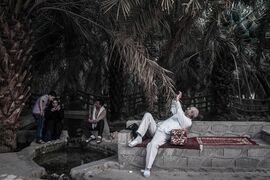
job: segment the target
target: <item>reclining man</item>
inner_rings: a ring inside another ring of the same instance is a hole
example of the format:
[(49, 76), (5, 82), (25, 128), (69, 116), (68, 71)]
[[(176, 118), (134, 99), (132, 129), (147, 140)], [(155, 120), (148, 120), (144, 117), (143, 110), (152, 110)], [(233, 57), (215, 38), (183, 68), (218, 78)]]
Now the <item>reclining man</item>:
[(184, 113), (181, 106), (181, 105), (179, 101), (180, 100), (182, 96), (182, 92), (179, 91), (179, 93), (176, 97), (176, 100), (173, 100), (171, 108), (172, 116), (166, 120), (162, 122), (157, 125), (152, 116), (150, 113), (145, 113), (145, 114), (139, 127), (137, 131), (138, 136), (132, 141), (129, 144), (130, 147), (134, 147), (138, 144), (142, 143), (142, 139), (146, 133), (147, 132), (153, 137), (150, 143), (148, 143), (146, 153), (146, 163), (145, 170), (143, 170), (143, 173), (145, 177), (149, 177), (151, 168), (157, 154), (159, 146), (160, 146), (166, 143), (170, 138), (170, 131), (173, 129), (185, 129), (189, 128), (192, 124), (192, 119), (197, 117), (199, 113), (198, 109), (194, 107), (192, 107), (188, 108)]

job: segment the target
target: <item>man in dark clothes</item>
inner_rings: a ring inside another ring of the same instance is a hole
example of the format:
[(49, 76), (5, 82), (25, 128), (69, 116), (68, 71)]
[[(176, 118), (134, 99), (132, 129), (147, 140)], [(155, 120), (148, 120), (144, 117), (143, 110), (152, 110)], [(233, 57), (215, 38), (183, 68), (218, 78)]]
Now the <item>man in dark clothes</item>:
[(60, 105), (58, 101), (55, 99), (49, 106), (46, 110), (45, 115), (45, 124), (46, 130), (45, 137), (45, 141), (49, 141), (57, 139), (60, 137), (62, 129), (62, 120), (64, 116), (64, 114), (63, 110)]
[[(104, 106), (103, 107), (104, 103), (102, 100), (96, 100), (94, 106), (92, 114), (91, 113), (91, 109), (89, 109), (89, 117), (87, 121), (83, 121), (82, 123), (82, 127), (84, 136), (86, 136), (86, 142), (97, 139), (96, 142), (97, 143), (101, 143), (103, 135), (104, 127), (108, 127), (107, 122), (106, 114), (106, 110)], [(97, 138), (92, 134), (91, 130), (96, 130), (98, 131), (98, 135)]]

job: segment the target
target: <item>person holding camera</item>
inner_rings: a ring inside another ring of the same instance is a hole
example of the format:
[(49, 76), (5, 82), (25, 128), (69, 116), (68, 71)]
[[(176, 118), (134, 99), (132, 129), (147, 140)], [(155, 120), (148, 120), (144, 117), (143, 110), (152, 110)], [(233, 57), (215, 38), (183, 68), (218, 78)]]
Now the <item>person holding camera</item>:
[(48, 107), (45, 112), (45, 141), (47, 142), (52, 140), (59, 139), (62, 129), (62, 122), (64, 115), (63, 109), (57, 99), (54, 99), (50, 105)]

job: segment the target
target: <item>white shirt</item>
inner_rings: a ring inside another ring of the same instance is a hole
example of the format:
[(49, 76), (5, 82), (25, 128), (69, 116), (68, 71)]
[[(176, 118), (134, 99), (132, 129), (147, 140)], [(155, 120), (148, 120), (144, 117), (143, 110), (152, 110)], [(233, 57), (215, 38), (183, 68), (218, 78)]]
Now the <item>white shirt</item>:
[(171, 110), (171, 111), (173, 114), (174, 115), (164, 121), (159, 123), (158, 125), (158, 129), (165, 132), (166, 134), (170, 134), (171, 130), (174, 129), (178, 129), (187, 128), (191, 126), (192, 124), (192, 122), (190, 118), (186, 117), (179, 101), (172, 101)]

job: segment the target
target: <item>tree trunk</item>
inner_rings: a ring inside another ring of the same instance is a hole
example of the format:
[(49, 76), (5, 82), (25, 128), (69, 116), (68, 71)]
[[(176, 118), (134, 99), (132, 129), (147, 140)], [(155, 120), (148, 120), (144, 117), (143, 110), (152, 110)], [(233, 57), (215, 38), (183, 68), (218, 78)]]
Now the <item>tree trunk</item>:
[(16, 132), (19, 125), (18, 118), (24, 106), (25, 102), (28, 98), (30, 94), (29, 80), (31, 79), (30, 68), (29, 64), (31, 57), (30, 53), (32, 48), (32, 40), (30, 32), (30, 26), (28, 22), (22, 24), (19, 19), (4, 13), (0, 19), (0, 64), (0, 84), (1, 88), (0, 91), (0, 152), (5, 152), (14, 151), (16, 148)]
[(219, 58), (215, 61), (213, 69), (211, 78), (212, 84), (212, 90), (214, 105), (213, 110), (212, 110), (214, 114), (220, 115), (228, 113), (229, 109), (229, 105), (230, 101), (229, 96), (231, 94), (233, 82), (233, 77), (234, 63), (232, 58), (227, 56), (223, 54), (223, 56), (220, 56), (225, 58)]
[(121, 118), (121, 112), (123, 101), (123, 90), (124, 88), (123, 68), (119, 61), (115, 60), (120, 57), (116, 54), (113, 54), (113, 56), (111, 60), (110, 59), (109, 70), (109, 74), (110, 72), (109, 79), (109, 92), (111, 107), (111, 118), (109, 118), (113, 121), (118, 120)]
[(270, 96), (270, 85), (265, 76), (264, 74), (263, 76), (263, 72), (257, 71), (256, 74), (257, 79), (259, 80), (260, 84), (262, 87), (266, 95), (265, 99), (266, 98), (269, 98)]

